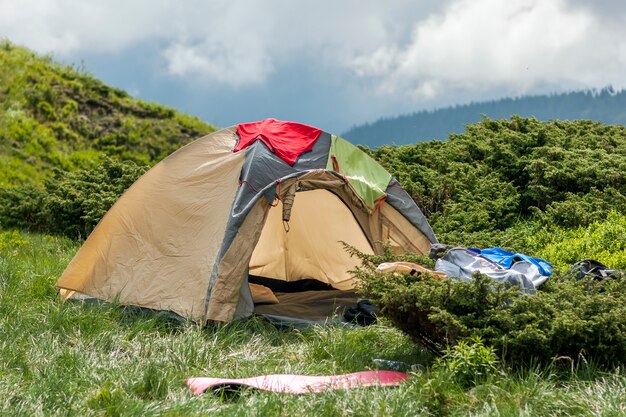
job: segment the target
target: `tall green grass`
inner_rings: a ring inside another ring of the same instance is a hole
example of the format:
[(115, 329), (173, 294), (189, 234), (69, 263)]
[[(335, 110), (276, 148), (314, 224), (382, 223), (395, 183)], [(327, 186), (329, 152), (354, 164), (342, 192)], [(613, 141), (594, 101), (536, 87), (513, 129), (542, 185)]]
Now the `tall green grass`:
[[(385, 323), (365, 328), (335, 326), (313, 327), (307, 330), (278, 329), (257, 318), (206, 328), (194, 324), (171, 321), (165, 316), (104, 303), (61, 303), (53, 284), (80, 245), (68, 239), (8, 231), (0, 234), (0, 415), (15, 416), (85, 415), (130, 416), (232, 415), (236, 416), (279, 415), (345, 416), (485, 415), (621, 415), (626, 412), (623, 400), (626, 396), (626, 374), (619, 370), (607, 374), (587, 365), (570, 371), (569, 366), (515, 372), (504, 370), (493, 371), (480, 386), (460, 385), (444, 372), (430, 367), (432, 359), (407, 337)], [(246, 390), (234, 398), (210, 393), (197, 397), (191, 394), (183, 383), (190, 376), (245, 377), (272, 373), (331, 374), (357, 371), (374, 368), (373, 358), (382, 358), (426, 365), (426, 372), (414, 374), (401, 387), (375, 387), (297, 396)]]

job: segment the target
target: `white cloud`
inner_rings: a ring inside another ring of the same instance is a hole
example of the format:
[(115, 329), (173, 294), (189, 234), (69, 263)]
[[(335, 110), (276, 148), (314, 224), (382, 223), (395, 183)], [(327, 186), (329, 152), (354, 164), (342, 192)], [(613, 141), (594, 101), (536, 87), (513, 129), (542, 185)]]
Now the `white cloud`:
[(247, 52), (225, 48), (218, 44), (208, 42), (193, 45), (183, 44), (175, 44), (170, 46), (165, 50), (164, 55), (169, 73), (176, 76), (190, 77), (198, 77), (202, 79), (235, 86), (262, 83), (272, 70), (271, 62), (263, 50), (251, 49)]
[[(199, 4), (199, 9), (213, 18), (194, 24), (192, 29), (180, 31), (177, 40), (167, 47), (164, 54), (169, 72), (180, 76), (191, 75), (232, 85), (258, 84), (266, 80), (278, 65), (296, 61), (340, 69), (340, 62), (346, 54), (356, 51), (368, 51), (374, 45), (386, 42), (394, 42), (404, 34), (394, 20), (398, 10), (416, 7), (405, 0), (386, 10), (375, 2), (351, 0), (335, 4), (328, 2), (274, 0), (267, 2), (248, 0), (221, 4), (224, 8), (208, 10)], [(180, 16), (180, 21), (190, 21), (194, 16)], [(185, 10), (189, 14), (195, 11)]]
[(410, 27), (400, 22), (397, 17), (422, 15), (435, 6), (416, 5), (410, 0), (398, 0), (389, 5), (373, 0), (348, 0), (337, 3), (329, 0), (310, 1), (272, 0), (205, 1), (199, 0), (178, 1), (170, 0), (109, 0), (105, 2), (92, 0), (0, 0), (0, 35), (43, 53), (51, 52), (62, 57), (77, 56), (86, 53), (117, 54), (146, 42), (156, 42), (161, 46), (164, 67), (171, 75), (179, 77), (193, 77), (196, 81), (222, 83), (232, 86), (254, 84), (265, 81), (277, 65), (296, 60), (313, 62), (317, 65), (340, 68), (339, 61), (356, 50), (367, 54), (374, 45), (397, 42), (410, 34)]
[(497, 89), (519, 94), (530, 92), (542, 85), (574, 85), (595, 87), (608, 85), (626, 86), (626, 50), (619, 40), (626, 36), (626, 26), (613, 25), (610, 31), (602, 21), (587, 9), (572, 7), (563, 1), (529, 0), (508, 1), (492, 0), (460, 0), (450, 5), (441, 13), (430, 16), (426, 21), (415, 25), (411, 41), (403, 47), (394, 44), (381, 46), (373, 53), (355, 55), (345, 62), (358, 74), (372, 78), (380, 94), (396, 94), (406, 92), (411, 96), (422, 99), (429, 99), (456, 91), (470, 91), (481, 92)]
[(326, 76), (335, 75), (346, 82), (365, 85), (382, 97), (433, 102), (452, 95), (478, 95), (492, 91), (521, 94), (547, 86), (626, 87), (626, 23), (620, 0), (602, 0), (598, 8), (581, 0), (449, 0), (436, 2), (357, 0), (334, 1), (328, 0), (213, 0), (133, 0), (0, 0), (0, 35), (41, 52), (80, 59), (82, 54), (120, 54), (148, 43), (159, 46), (163, 68), (157, 69), (189, 83), (235, 87), (263, 84), (284, 65), (293, 64), (323, 70)]
[(168, 0), (142, 1), (108, 0), (104, 2), (73, 0), (0, 0), (0, 35), (8, 38), (14, 42), (44, 53), (52, 52), (61, 55), (66, 55), (78, 52), (93, 51), (104, 53), (115, 52), (156, 36), (167, 36), (168, 27), (167, 23), (168, 11), (172, 6)]

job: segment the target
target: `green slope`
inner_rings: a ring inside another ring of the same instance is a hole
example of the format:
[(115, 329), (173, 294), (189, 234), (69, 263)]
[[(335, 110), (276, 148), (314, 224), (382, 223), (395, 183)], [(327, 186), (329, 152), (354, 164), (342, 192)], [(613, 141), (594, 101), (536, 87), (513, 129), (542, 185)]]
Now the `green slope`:
[(118, 159), (131, 160), (140, 164), (153, 164), (185, 143), (215, 130), (213, 126), (164, 106), (134, 99), (122, 90), (110, 87), (89, 75), (69, 67), (57, 64), (49, 57), (41, 56), (5, 41), (0, 41), (0, 188), (39, 183), (55, 168), (70, 171), (82, 168), (92, 168), (108, 156)]

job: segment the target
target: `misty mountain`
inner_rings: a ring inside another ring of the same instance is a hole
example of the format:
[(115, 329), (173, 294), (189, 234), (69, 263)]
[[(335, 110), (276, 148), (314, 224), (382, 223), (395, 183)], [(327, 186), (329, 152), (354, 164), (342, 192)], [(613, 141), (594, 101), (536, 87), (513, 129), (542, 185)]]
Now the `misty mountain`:
[(592, 120), (610, 124), (626, 125), (626, 90), (615, 91), (611, 86), (600, 90), (581, 91), (560, 94), (529, 96), (502, 99), (456, 106), (429, 111), (422, 111), (390, 118), (384, 118), (372, 123), (353, 127), (341, 136), (354, 143), (375, 147), (387, 144), (408, 144), (436, 139), (440, 140), (447, 139), (450, 133), (463, 133), (466, 125), (480, 122), (485, 116), (491, 119), (508, 119), (512, 115), (535, 118), (542, 121), (555, 120)]

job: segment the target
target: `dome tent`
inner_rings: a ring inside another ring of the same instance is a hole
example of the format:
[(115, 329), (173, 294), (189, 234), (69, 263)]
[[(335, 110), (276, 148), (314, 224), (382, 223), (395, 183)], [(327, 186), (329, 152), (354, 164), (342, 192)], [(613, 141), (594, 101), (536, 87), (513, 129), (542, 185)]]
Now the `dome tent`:
[[(370, 255), (382, 252), (382, 242), (388, 242), (399, 250), (425, 254), (437, 240), (425, 217), (408, 194), (391, 175), (368, 155), (339, 137), (303, 124), (267, 119), (220, 130), (184, 146), (153, 167), (130, 187), (106, 214), (76, 254), (56, 284), (64, 299), (85, 296), (158, 310), (166, 310), (201, 323), (209, 321), (226, 322), (259, 312), (263, 306), (254, 304), (249, 283), (253, 278), (270, 287), (272, 283), (294, 284), (288, 291), (322, 289), (332, 297), (333, 291), (352, 291), (355, 281), (349, 272), (360, 262), (345, 252), (342, 241)], [(281, 315), (280, 302), (271, 313)]]

